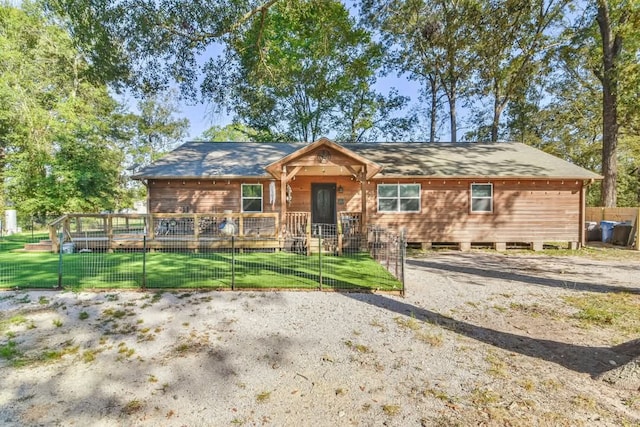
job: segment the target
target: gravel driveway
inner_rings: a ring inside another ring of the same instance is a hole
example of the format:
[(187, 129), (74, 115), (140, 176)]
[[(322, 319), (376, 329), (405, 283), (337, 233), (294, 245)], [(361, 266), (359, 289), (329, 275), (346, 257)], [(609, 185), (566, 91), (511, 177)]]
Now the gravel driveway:
[(39, 425), (113, 426), (118, 425), (218, 426), (233, 425), (399, 426), (494, 425), (616, 425), (640, 423), (640, 396), (637, 391), (599, 379), (640, 355), (640, 347), (630, 333), (606, 327), (586, 327), (576, 316), (577, 310), (566, 298), (623, 293), (639, 306), (640, 274), (638, 262), (491, 253), (434, 253), (408, 260), (406, 296), (323, 292), (207, 292), (201, 293), (8, 291), (0, 294), (0, 424), (12, 426)]

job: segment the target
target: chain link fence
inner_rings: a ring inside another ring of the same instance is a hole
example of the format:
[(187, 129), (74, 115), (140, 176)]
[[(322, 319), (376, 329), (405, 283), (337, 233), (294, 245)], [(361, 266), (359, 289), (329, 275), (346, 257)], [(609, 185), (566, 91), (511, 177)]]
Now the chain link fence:
[[(0, 287), (4, 288), (143, 289), (287, 289), (355, 291), (366, 292), (383, 291), (404, 292), (405, 241), (402, 234), (370, 226), (363, 234), (341, 234), (334, 225), (314, 224), (311, 235), (289, 235), (283, 238), (273, 237), (260, 237), (260, 231), (251, 237), (220, 234), (218, 225), (207, 237), (203, 230), (195, 239), (192, 230), (180, 231), (180, 227), (190, 227), (179, 222), (156, 224), (151, 237), (146, 224), (132, 221), (114, 225), (114, 232), (129, 236), (114, 246), (113, 240), (92, 231), (90, 224), (85, 221), (83, 232), (69, 239), (59, 231), (59, 252), (27, 252), (22, 248), (33, 240), (29, 234), (3, 236), (0, 240)], [(268, 225), (256, 223), (256, 230), (264, 225), (263, 230), (268, 229)]]

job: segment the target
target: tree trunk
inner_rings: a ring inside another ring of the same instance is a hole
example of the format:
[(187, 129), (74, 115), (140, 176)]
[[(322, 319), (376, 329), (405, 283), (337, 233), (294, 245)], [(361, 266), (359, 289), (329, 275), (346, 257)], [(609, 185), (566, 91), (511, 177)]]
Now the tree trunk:
[(448, 95), (449, 110), (450, 118), (450, 130), (451, 142), (456, 143), (457, 141), (457, 123), (456, 100), (456, 94), (453, 89)]
[(494, 82), (494, 99), (493, 118), (491, 126), (491, 142), (497, 142), (499, 135), (499, 127), (501, 115), (504, 110), (506, 106), (506, 100), (501, 101), (501, 93), (499, 83), (496, 79)]
[(491, 127), (491, 142), (497, 142), (499, 138), (499, 130), (500, 120), (501, 114), (504, 109), (504, 106), (499, 104), (496, 99), (494, 106), (494, 113), (492, 122)]
[(615, 207), (617, 202), (616, 197), (618, 125), (617, 118), (617, 69), (616, 64), (622, 50), (622, 38), (618, 35), (612, 35), (612, 26), (609, 13), (609, 5), (607, 0), (598, 0), (598, 7), (597, 20), (602, 40), (602, 47), (603, 51), (601, 79), (603, 95), (603, 105), (602, 166), (602, 171), (604, 178), (602, 186), (602, 207)]
[(437, 126), (437, 113), (438, 109), (437, 94), (437, 77), (433, 77), (435, 78), (430, 78), (431, 101), (430, 108), (430, 127), (429, 142), (434, 143), (436, 138)]

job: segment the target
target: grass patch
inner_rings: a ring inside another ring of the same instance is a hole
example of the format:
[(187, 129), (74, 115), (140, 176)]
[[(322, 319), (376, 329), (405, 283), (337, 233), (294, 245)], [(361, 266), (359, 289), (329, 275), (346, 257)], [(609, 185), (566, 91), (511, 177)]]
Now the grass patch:
[(400, 412), (400, 407), (399, 405), (395, 405), (385, 404), (386, 405), (382, 405), (382, 411), (388, 416), (395, 416), (399, 414)]
[(43, 352), (39, 358), (40, 361), (48, 362), (49, 361), (55, 361), (60, 360), (63, 356), (71, 354), (75, 354), (79, 351), (79, 346), (66, 345), (66, 346), (60, 349), (54, 350), (47, 350)]
[(579, 310), (572, 316), (576, 319), (584, 326), (589, 327), (597, 327), (613, 329), (623, 334), (630, 336), (637, 336), (640, 332), (640, 301), (637, 296), (629, 293), (621, 292), (616, 293), (598, 294), (597, 295), (591, 294), (583, 296), (568, 296), (564, 297), (565, 302)]
[(454, 398), (450, 396), (445, 392), (439, 389), (430, 388), (426, 388), (422, 393), (424, 397), (431, 396), (442, 401), (447, 402), (453, 403), (455, 400)]
[(34, 243), (49, 238), (48, 232), (37, 232), (32, 234), (30, 231), (29, 233), (14, 233), (16, 234), (2, 236), (0, 239), (0, 252), (8, 252), (23, 249), (26, 244), (30, 243)]
[(423, 329), (425, 323), (416, 319), (413, 314), (410, 318), (401, 317), (399, 316), (394, 318), (394, 320), (398, 326), (413, 331), (415, 338), (432, 346), (436, 347), (442, 345), (443, 342), (441, 334), (432, 333)]
[(85, 320), (89, 318), (89, 314), (85, 311), (81, 311), (78, 316), (79, 320)]
[(417, 331), (417, 330), (421, 329), (421, 322), (420, 322), (414, 317), (407, 318), (398, 316), (394, 318), (394, 321), (400, 326), (406, 329), (409, 329), (413, 331)]
[(504, 378), (508, 377), (507, 370), (507, 366), (499, 356), (499, 355), (492, 351), (489, 351), (485, 357), (485, 361), (489, 364), (488, 373), (493, 376), (496, 377)]
[(94, 361), (96, 357), (97, 351), (95, 350), (85, 350), (82, 355), (82, 359), (84, 363), (90, 363)]
[[(249, 252), (232, 254), (228, 252), (162, 252), (146, 253), (146, 285), (150, 288), (227, 288), (231, 286), (232, 273), (231, 269), (232, 259), (235, 266), (235, 287), (242, 288), (316, 289), (320, 284), (320, 263), (317, 255), (309, 256), (286, 252)], [(63, 286), (71, 289), (88, 288), (140, 288), (142, 284), (143, 253), (139, 252), (125, 252), (103, 253), (97, 252), (63, 254)], [(322, 283), (325, 288), (400, 291), (401, 283), (364, 251), (337, 256), (322, 256)], [(0, 251), (0, 288), (50, 288), (58, 284), (59, 254)], [(161, 294), (155, 294), (149, 303), (155, 303), (161, 298)]]
[(132, 415), (143, 410), (144, 406), (144, 403), (136, 399), (129, 401), (122, 409), (122, 413), (126, 414), (127, 415)]
[(353, 343), (352, 341), (348, 340), (344, 342), (346, 346), (358, 352), (359, 353), (371, 353), (372, 351), (370, 348), (365, 345), (361, 344)]
[(15, 358), (20, 355), (20, 353), (15, 342), (16, 341), (9, 340), (8, 342), (0, 346), (0, 358), (11, 360)]
[(16, 315), (6, 319), (0, 320), (0, 332), (7, 330), (10, 326), (15, 326), (23, 324), (27, 322), (27, 318), (25, 316), (21, 315)]
[(436, 334), (423, 330), (419, 330), (414, 333), (415, 337), (419, 340), (428, 344), (434, 347), (440, 347), (443, 343), (442, 335), (440, 333)]
[(263, 403), (269, 400), (271, 393), (270, 391), (263, 391), (256, 396), (256, 401), (259, 403)]
[(471, 400), (477, 407), (484, 407), (494, 405), (500, 401), (501, 397), (499, 394), (489, 389), (483, 388), (477, 388), (472, 391)]

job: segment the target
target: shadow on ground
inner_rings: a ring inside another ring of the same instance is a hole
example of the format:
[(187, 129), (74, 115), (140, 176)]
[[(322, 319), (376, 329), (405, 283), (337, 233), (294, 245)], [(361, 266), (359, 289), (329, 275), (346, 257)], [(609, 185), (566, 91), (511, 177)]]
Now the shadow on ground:
[(636, 294), (640, 293), (639, 289), (627, 287), (606, 285), (598, 283), (582, 282), (578, 282), (567, 279), (564, 280), (544, 277), (505, 270), (504, 265), (495, 263), (487, 265), (483, 264), (486, 268), (481, 268), (473, 266), (439, 262), (431, 260), (421, 259), (414, 259), (406, 261), (408, 267), (413, 267), (424, 268), (439, 271), (444, 271), (496, 279), (515, 281), (541, 286), (551, 287), (572, 290), (603, 293), (614, 292), (626, 292)]
[(505, 350), (540, 359), (558, 364), (566, 368), (577, 372), (590, 374), (594, 378), (616, 367), (609, 361), (614, 360), (617, 366), (623, 365), (640, 355), (640, 340), (635, 340), (613, 347), (598, 347), (577, 345), (543, 339), (538, 339), (492, 329), (452, 318), (384, 295), (374, 294), (353, 294), (345, 293), (344, 296), (350, 298), (403, 315), (410, 316), (423, 321), (438, 325), (456, 333)]

